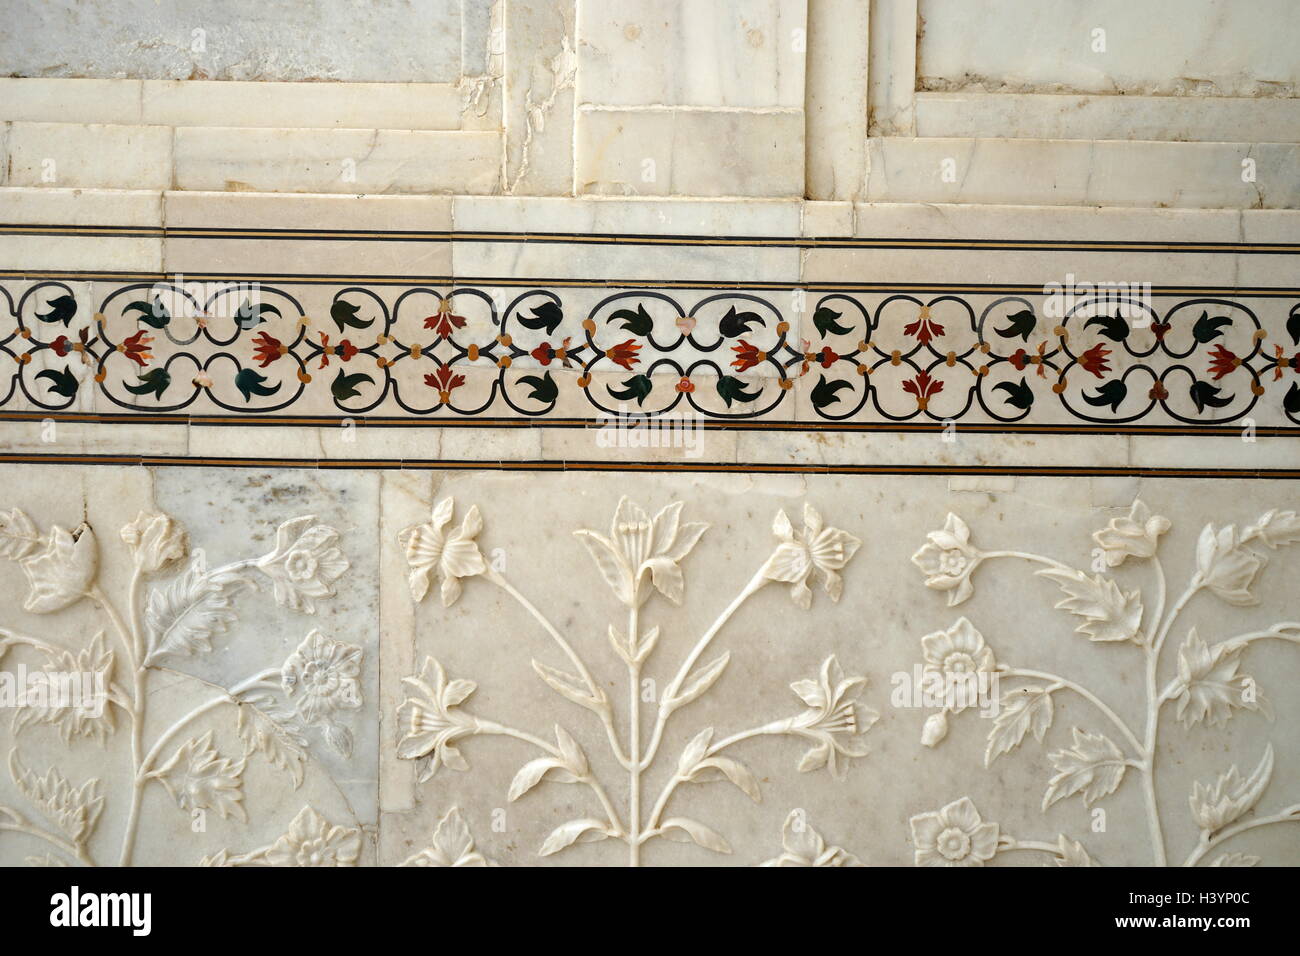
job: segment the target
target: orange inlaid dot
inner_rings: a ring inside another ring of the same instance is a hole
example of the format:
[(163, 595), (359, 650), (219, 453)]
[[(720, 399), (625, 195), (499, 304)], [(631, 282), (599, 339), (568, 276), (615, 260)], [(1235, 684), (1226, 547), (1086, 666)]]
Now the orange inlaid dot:
[(589, 317), (582, 322), (582, 328), (589, 333), (594, 332), (596, 328), (596, 324), (594, 320)]
[(467, 358), (472, 362), (477, 360), (479, 356), (479, 348), (477, 344), (471, 344), (467, 350)]
[(946, 362), (947, 367), (953, 367), (956, 363), (956, 355), (955, 351), (951, 351), (947, 353)]
[(422, 354), (422, 350), (421, 346), (413, 344), (410, 348), (410, 356), (413, 358), (420, 358)]
[(1053, 330), (1053, 334), (1061, 338), (1069, 338), (1069, 331), (1062, 325), (1056, 325)]
[(776, 330), (778, 334), (785, 334), (789, 329), (789, 323), (785, 321), (779, 321)]
[(106, 374), (105, 372), (100, 372), (95, 374), (94, 378), (96, 382), (101, 382), (101, 383), (105, 380)]
[(868, 367), (862, 364), (858, 364), (856, 367), (857, 374), (861, 376), (869, 375), (870, 371)]
[(979, 352), (986, 354), (990, 351), (990, 345), (985, 342), (981, 342), (979, 346)]
[(93, 321), (101, 323), (107, 319), (104, 314), (100, 312), (95, 312), (92, 317)]
[(894, 350), (891, 355), (891, 365), (897, 366), (901, 364), (901, 352), (898, 350)]
[(588, 375), (583, 375), (578, 378), (577, 383), (580, 388), (585, 388), (589, 385), (591, 381), (591, 377)]
[(1264, 394), (1265, 390), (1263, 386), (1259, 384), (1253, 384), (1251, 387), (1252, 393), (1257, 396), (1260, 396)]
[(297, 374), (300, 381), (304, 383), (308, 383), (312, 380), (312, 376), (304, 370), (299, 370)]
[(23, 353), (16, 357), (20, 365), (24, 365), (30, 363), (31, 357), (30, 353)]
[(784, 390), (789, 390), (793, 385), (793, 380), (784, 378), (779, 381), (779, 387)]
[(378, 367), (382, 368), (386, 367), (389, 363), (387, 359), (381, 356), (376, 359), (376, 363)]
[(1067, 380), (1061, 380), (1061, 381), (1053, 384), (1052, 387), (1053, 392), (1059, 394), (1063, 392), (1067, 386)]
[(497, 337), (497, 342), (503, 346), (510, 346), (512, 342), (511, 336), (507, 334), (502, 335)]
[(512, 359), (508, 356), (502, 356), (499, 360), (497, 364), (502, 368), (509, 368), (512, 363)]
[(1253, 339), (1257, 341), (1261, 341), (1267, 338), (1268, 334), (1266, 330), (1262, 329), (1257, 329), (1253, 334)]

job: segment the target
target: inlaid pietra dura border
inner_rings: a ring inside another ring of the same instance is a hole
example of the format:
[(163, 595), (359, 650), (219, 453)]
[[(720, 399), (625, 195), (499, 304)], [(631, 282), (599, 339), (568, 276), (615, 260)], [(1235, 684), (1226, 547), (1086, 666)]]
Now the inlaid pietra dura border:
[[(1267, 436), (1300, 435), (1300, 288), (1174, 285), (1048, 292), (1055, 280), (1035, 283), (842, 281), (556, 278), (533, 275), (364, 275), (364, 245), (357, 274), (0, 270), (0, 419), (149, 424), (450, 426), (587, 428), (622, 419), (687, 418), (707, 429), (919, 432), (948, 429), (1033, 434), (1228, 435), (1248, 428)], [(1016, 252), (1049, 252), (1291, 256), (1300, 243), (721, 236), (11, 224), (0, 234), (18, 237), (146, 238), (229, 241), (419, 243), (597, 245), (991, 252), (1014, 275)]]

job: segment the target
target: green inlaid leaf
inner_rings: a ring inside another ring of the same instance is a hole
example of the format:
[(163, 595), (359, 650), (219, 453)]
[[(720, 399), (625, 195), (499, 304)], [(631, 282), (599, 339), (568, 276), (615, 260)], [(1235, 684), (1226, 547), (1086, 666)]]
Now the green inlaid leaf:
[(735, 338), (747, 332), (749, 325), (755, 323), (760, 327), (765, 324), (760, 315), (753, 311), (739, 312), (732, 306), (719, 324), (719, 331), (725, 338)]
[(815, 327), (822, 338), (830, 334), (848, 334), (851, 330), (850, 328), (840, 325), (835, 321), (843, 314), (822, 305), (814, 311), (813, 322)]
[(153, 392), (156, 399), (160, 400), (163, 393), (171, 383), (171, 376), (165, 367), (158, 367), (138, 376), (141, 384), (135, 385), (123, 385), (127, 391), (140, 396)]
[(1197, 381), (1190, 387), (1190, 395), (1196, 406), (1198, 413), (1203, 413), (1206, 407), (1218, 408), (1228, 405), (1232, 400), (1233, 396), (1219, 397), (1222, 389), (1207, 382)]
[(48, 369), (36, 374), (35, 379), (47, 379), (51, 380), (50, 391), (70, 399), (74, 398), (80, 385), (66, 364), (62, 371)]
[(375, 321), (373, 318), (365, 320), (356, 317), (360, 307), (344, 300), (340, 299), (332, 304), (330, 311), (331, 318), (335, 321), (341, 333), (348, 327), (363, 329), (369, 327)]
[(48, 312), (36, 315), (37, 319), (43, 322), (50, 323), (62, 322), (67, 327), (77, 310), (76, 300), (72, 295), (65, 294), (52, 299), (48, 304), (50, 308)]
[(363, 384), (374, 384), (374, 378), (368, 374), (364, 373), (345, 374), (344, 370), (340, 367), (331, 385), (331, 391), (335, 399), (340, 402), (360, 394), (359, 386)]
[(532, 330), (545, 329), (547, 334), (551, 335), (563, 320), (563, 312), (561, 306), (552, 301), (546, 301), (536, 307), (532, 310), (533, 314), (527, 317), (522, 316), (517, 320), (525, 327)]
[(652, 391), (653, 385), (649, 377), (645, 375), (636, 375), (622, 382), (624, 388), (620, 390), (607, 386), (609, 393), (615, 398), (623, 400), (635, 399), (639, 407)]
[(1026, 410), (1032, 406), (1034, 399), (1032, 388), (1027, 383), (1023, 376), (1019, 383), (1003, 382), (993, 387), (993, 391), (1005, 390), (1007, 394), (1006, 402), (1019, 409)]
[(720, 378), (716, 386), (717, 392), (729, 408), (736, 401), (746, 403), (754, 401), (761, 394), (761, 390), (756, 390), (752, 392), (746, 391), (745, 383), (735, 377), (727, 375)]
[(1101, 327), (1101, 334), (1115, 341), (1122, 341), (1128, 337), (1130, 330), (1129, 323), (1118, 312), (1113, 316), (1097, 316), (1084, 323), (1085, 329), (1095, 325)]
[(621, 327), (637, 336), (648, 336), (652, 330), (653, 324), (652, 319), (642, 304), (638, 304), (635, 312), (627, 309), (621, 309), (614, 312), (609, 318), (608, 322), (622, 321)]
[(279, 317), (283, 315), (277, 307), (264, 303), (253, 306), (249, 300), (245, 300), (236, 313), (236, 318), (241, 328), (246, 330), (267, 321), (264, 314), (271, 313)]
[(529, 394), (530, 398), (543, 403), (548, 404), (555, 401), (558, 395), (558, 388), (549, 370), (542, 377), (536, 376), (524, 376), (519, 379), (520, 383), (531, 386), (532, 390)]
[(1097, 407), (1110, 406), (1114, 412), (1127, 396), (1127, 387), (1122, 380), (1112, 380), (1100, 386), (1095, 396), (1082, 395), (1083, 400), (1089, 404)]
[(1007, 316), (1010, 325), (1002, 329), (995, 329), (996, 334), (1004, 338), (1011, 338), (1019, 336), (1026, 342), (1036, 327), (1037, 320), (1032, 310), (1026, 309)]
[(1205, 344), (1223, 335), (1222, 328), (1232, 324), (1232, 318), (1225, 316), (1209, 317), (1208, 312), (1203, 311), (1201, 316), (1195, 322), (1193, 326), (1193, 337), (1199, 343)]
[(140, 312), (140, 321), (155, 329), (162, 329), (170, 323), (172, 316), (159, 296), (155, 296), (151, 304), (144, 301), (136, 301), (129, 304), (122, 310), (124, 315), (134, 312)]
[(815, 408), (820, 410), (840, 400), (837, 394), (841, 389), (848, 389), (852, 392), (852, 386), (850, 382), (843, 380), (828, 380), (825, 375), (821, 375), (818, 384), (812, 389), (811, 400)]
[(275, 394), (281, 387), (281, 382), (269, 387), (264, 384), (267, 380), (266, 376), (260, 374), (254, 369), (240, 369), (235, 378), (234, 383), (247, 402), (251, 402), (252, 395), (267, 396)]

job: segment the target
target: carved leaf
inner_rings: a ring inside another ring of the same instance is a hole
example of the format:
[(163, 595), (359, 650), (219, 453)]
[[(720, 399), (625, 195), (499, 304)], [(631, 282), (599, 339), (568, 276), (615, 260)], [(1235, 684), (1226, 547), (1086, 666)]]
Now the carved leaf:
[(1232, 823), (1256, 805), (1270, 781), (1274, 763), (1274, 751), (1269, 743), (1260, 762), (1249, 778), (1243, 780), (1234, 763), (1226, 773), (1219, 774), (1214, 784), (1205, 786), (1198, 781), (1193, 783), (1190, 804), (1193, 820), (1207, 833), (1216, 831)]
[(632, 598), (631, 575), (617, 549), (608, 539), (592, 531), (585, 529), (573, 532), (588, 549), (602, 576), (620, 602), (630, 606)]
[(35, 527), (25, 513), (19, 509), (15, 508), (8, 513), (0, 512), (0, 556), (15, 561), (22, 559), (34, 550), (40, 542), (40, 537)]
[(720, 835), (700, 822), (688, 818), (674, 817), (664, 821), (661, 828), (664, 837), (675, 842), (693, 842), (700, 846), (721, 854), (730, 854), (732, 850), (726, 840)]
[(710, 757), (698, 762), (690, 778), (693, 782), (707, 782), (713, 780), (728, 780), (744, 792), (756, 803), (761, 802), (761, 794), (757, 780), (751, 771), (738, 761), (727, 757)]
[(606, 824), (601, 821), (593, 819), (578, 819), (561, 824), (547, 838), (539, 851), (540, 856), (549, 856), (577, 843), (596, 842), (607, 838), (610, 834), (605, 830)]
[(145, 614), (147, 653), (145, 660), (147, 666), (166, 654), (188, 655), (211, 650), (211, 637), (226, 630), (236, 617), (230, 599), (246, 583), (234, 573), (210, 572), (206, 571), (203, 551), (195, 549), (190, 567), (169, 584), (150, 591)]
[(1031, 731), (1040, 743), (1052, 723), (1054, 712), (1051, 694), (1040, 687), (1026, 687), (1003, 697), (988, 738), (985, 760), (986, 767), (1000, 755), (1012, 751), (1022, 743), (1026, 733)]
[(542, 757), (528, 762), (520, 769), (513, 780), (508, 793), (508, 801), (512, 802), (518, 799), (542, 781), (550, 771), (554, 771), (550, 778), (553, 782), (564, 783), (575, 783), (579, 779), (566, 770), (560, 761), (552, 757)]
[(1122, 592), (1113, 580), (1099, 575), (1090, 577), (1082, 571), (1050, 568), (1036, 572), (1057, 582), (1067, 597), (1054, 606), (1086, 619), (1075, 631), (1088, 635), (1092, 641), (1107, 642), (1131, 640), (1139, 644), (1143, 641), (1139, 631), (1143, 610), (1138, 591)]
[(241, 704), (238, 708), (238, 730), (246, 755), (260, 751), (270, 764), (290, 774), (296, 791), (303, 783), (306, 753), (277, 725), (251, 705)]
[(690, 678), (682, 689), (672, 700), (673, 710), (690, 703), (707, 692), (720, 677), (730, 659), (730, 652), (726, 652), (696, 672), (694, 677)]
[(1212, 867), (1252, 867), (1258, 865), (1260, 858), (1256, 856), (1236, 852), (1221, 855), (1209, 865)]
[(603, 697), (599, 698), (592, 697), (583, 682), (577, 677), (544, 664), (534, 659), (531, 664), (540, 677), (553, 689), (569, 700), (593, 711), (599, 711), (604, 702)]
[(44, 777), (39, 777), (31, 770), (21, 765), (16, 747), (9, 754), (9, 767), (12, 777), (20, 792), (66, 835), (74, 845), (81, 846), (93, 833), (103, 809), (104, 798), (98, 791), (100, 781), (96, 778), (89, 780), (79, 788), (74, 787), (56, 768), (51, 767)]
[(1059, 838), (1059, 854), (1056, 858), (1056, 865), (1062, 867), (1092, 867), (1096, 866), (1080, 842), (1072, 840), (1061, 834)]
[(1049, 754), (1048, 758), (1059, 772), (1051, 778), (1041, 808), (1045, 810), (1059, 800), (1081, 792), (1086, 807), (1115, 791), (1122, 779), (1127, 765), (1123, 754), (1115, 744), (1103, 735), (1086, 733), (1073, 728), (1074, 747)]

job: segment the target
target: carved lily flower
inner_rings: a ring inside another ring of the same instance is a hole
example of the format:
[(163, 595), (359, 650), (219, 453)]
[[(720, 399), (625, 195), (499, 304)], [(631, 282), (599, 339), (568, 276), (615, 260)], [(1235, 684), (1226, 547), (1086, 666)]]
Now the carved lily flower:
[(286, 661), (281, 672), (282, 686), (304, 721), (313, 724), (327, 719), (338, 710), (356, 710), (362, 706), (358, 679), (362, 654), (362, 648), (325, 638), (314, 629), (306, 637), (297, 649)]
[(1212, 525), (1207, 524), (1200, 535), (1197, 546), (1197, 559), (1198, 573), (1204, 585), (1229, 604), (1243, 606), (1258, 603), (1258, 598), (1248, 590), (1265, 562), (1264, 557), (1242, 546), (1235, 525), (1228, 525), (1216, 532)]
[(233, 762), (222, 756), (212, 745), (213, 731), (208, 731), (202, 737), (190, 740), (179, 748), (169, 761), (148, 776), (159, 780), (182, 810), (216, 810), (225, 819), (233, 816), (247, 823), (247, 814), (242, 802), (243, 797), (241, 777), (244, 767), (243, 761)]
[(317, 523), (314, 514), (291, 519), (277, 529), (275, 550), (256, 560), (254, 565), (271, 579), (276, 602), (297, 611), (315, 613), (313, 599), (333, 595), (333, 583), (349, 568), (350, 564), (336, 545), (339, 535), (335, 529)]
[[(937, 631), (921, 638), (927, 680), (938, 682), (943, 691), (946, 707), (956, 714), (975, 703), (978, 686), (974, 683), (981, 673), (992, 674), (996, 669), (994, 654), (986, 644), (982, 635), (964, 616), (945, 631)], [(936, 745), (946, 733), (946, 720), (941, 728), (936, 724), (926, 728), (928, 735), (933, 737)]]
[(878, 713), (855, 702), (867, 682), (865, 677), (846, 677), (833, 654), (823, 662), (818, 680), (803, 679), (790, 684), (792, 689), (809, 708), (793, 720), (793, 732), (817, 741), (817, 745), (805, 753), (798, 768), (802, 772), (814, 771), (828, 765), (833, 776), (839, 776), (841, 770), (837, 765), (837, 754), (851, 758), (865, 756), (870, 749), (860, 737), (880, 718)]
[(452, 520), (455, 500), (448, 496), (433, 508), (430, 522), (408, 528), (400, 536), (411, 571), (408, 581), (415, 602), (422, 601), (429, 589), (430, 576), (435, 573), (442, 579), (441, 594), (443, 605), (449, 607), (460, 597), (462, 589), (460, 579), (482, 573), (488, 569), (475, 540), (482, 527), (482, 519), (476, 506), (470, 506), (459, 529), (449, 532), (444, 530)]
[(23, 608), (32, 613), (49, 613), (63, 609), (85, 596), (93, 584), (97, 573), (97, 546), (95, 536), (89, 525), (83, 523), (70, 532), (57, 525), (52, 528), (45, 548), (42, 552), (22, 559), (21, 566), (29, 582), (29, 592)]
[(652, 519), (637, 505), (624, 496), (619, 501), (608, 538), (585, 528), (574, 533), (588, 549), (602, 575), (619, 600), (628, 607), (639, 606), (649, 597), (649, 591), (641, 588), (642, 577), (649, 572), (653, 586), (674, 604), (681, 604), (684, 592), (684, 580), (679, 564), (695, 546), (708, 525), (701, 523), (679, 523), (683, 502), (675, 502), (663, 508)]
[(827, 846), (822, 836), (805, 821), (800, 811), (796, 810), (790, 813), (783, 826), (783, 843), (784, 853), (759, 865), (765, 867), (864, 867), (858, 858), (838, 846)]
[(474, 841), (458, 809), (453, 806), (438, 824), (429, 847), (405, 860), (400, 866), (409, 867), (488, 867), (494, 865), (475, 849)]
[(1150, 558), (1156, 553), (1159, 537), (1171, 527), (1169, 520), (1161, 516), (1153, 516), (1147, 506), (1139, 500), (1135, 500), (1127, 516), (1110, 520), (1106, 528), (1094, 533), (1093, 537), (1105, 553), (1105, 559), (1108, 567), (1119, 567), (1127, 557)]
[(184, 557), (188, 550), (186, 533), (183, 527), (166, 514), (141, 511), (133, 522), (123, 527), (120, 532), (122, 540), (126, 543), (136, 566), (143, 572), (151, 574), (156, 573), (171, 562)]
[(406, 698), (398, 709), (399, 725), (405, 732), (398, 744), (398, 755), (402, 760), (427, 758), (427, 766), (420, 778), (420, 783), (429, 780), (441, 765), (461, 772), (470, 767), (464, 757), (454, 745), (454, 741), (477, 732), (477, 720), (459, 711), (459, 707), (476, 689), (475, 682), (463, 679), (448, 681), (441, 665), (431, 657), (427, 657), (419, 677), (407, 677), (402, 680), (414, 693)]
[(811, 606), (811, 591), (807, 582), (814, 569), (821, 577), (826, 593), (837, 603), (842, 591), (842, 580), (838, 572), (844, 568), (861, 546), (860, 540), (840, 529), (824, 527), (820, 514), (809, 504), (805, 504), (803, 532), (796, 534), (784, 510), (779, 510), (772, 528), (781, 542), (764, 567), (764, 574), (768, 579), (791, 584), (791, 597), (795, 604), (806, 610)]
[(910, 820), (916, 865), (960, 867), (982, 866), (996, 854), (999, 840), (999, 826), (995, 823), (984, 823), (969, 797), (963, 797), (937, 811), (915, 815)]
[(332, 824), (311, 807), (304, 807), (292, 821), (288, 832), (266, 850), (265, 859), (269, 865), (279, 867), (350, 867), (356, 865), (361, 845), (360, 830)]
[(1224, 725), (1231, 716), (1233, 708), (1260, 709), (1262, 700), (1248, 697), (1244, 692), (1251, 679), (1238, 671), (1241, 655), (1247, 645), (1223, 641), (1212, 648), (1192, 628), (1178, 653), (1178, 674), (1171, 688), (1172, 699), (1176, 701), (1176, 717), (1188, 727), (1207, 720), (1211, 726)]
[(950, 591), (947, 605), (954, 606), (967, 600), (974, 591), (970, 576), (983, 558), (982, 552), (969, 544), (970, 532), (965, 522), (955, 514), (949, 513), (943, 530), (928, 533), (928, 542), (913, 555), (911, 560), (926, 576), (925, 586), (938, 590)]

